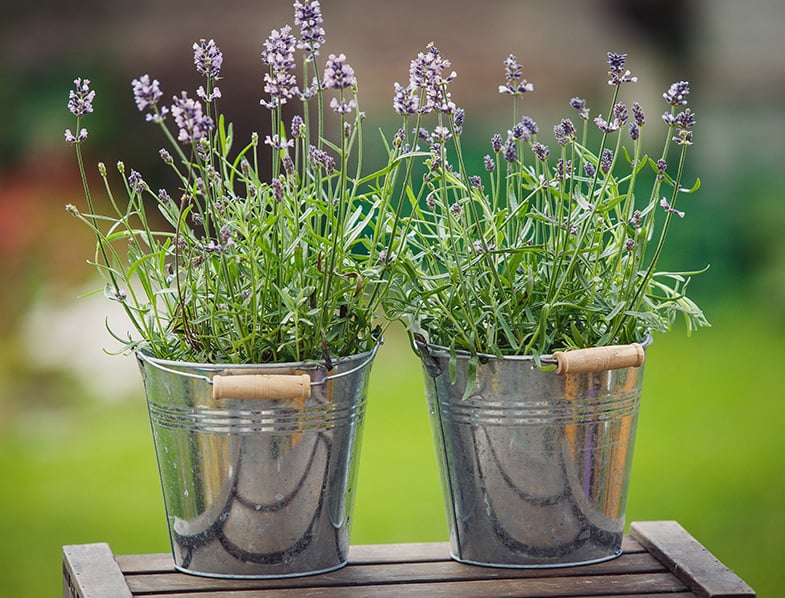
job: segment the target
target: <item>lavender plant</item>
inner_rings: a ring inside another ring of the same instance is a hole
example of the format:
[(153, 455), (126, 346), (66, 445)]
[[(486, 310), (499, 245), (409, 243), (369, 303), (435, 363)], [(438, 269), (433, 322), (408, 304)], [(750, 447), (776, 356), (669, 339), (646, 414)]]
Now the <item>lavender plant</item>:
[[(323, 18), (318, 0), (294, 1), (296, 36), (289, 25), (273, 30), (262, 46), (261, 58), (267, 69), (263, 76), (265, 96), (260, 103), (270, 114), (270, 132), (261, 143), (256, 132), (238, 150), (232, 126), (218, 109), (223, 54), (213, 40), (201, 40), (193, 45), (194, 64), (203, 81), (193, 96), (183, 92), (166, 105), (159, 81), (145, 74), (132, 82), (133, 97), (145, 120), (157, 126), (172, 150), (161, 149), (159, 155), (172, 174), (172, 187), (153, 190), (138, 171), (117, 163), (122, 193), (117, 194), (104, 163), (98, 166), (111, 209), (105, 215), (96, 212), (80, 148), (88, 137), (82, 121), (93, 109), (94, 94), (87, 79), (77, 79), (67, 105), (76, 119), (76, 135), (67, 129), (65, 139), (74, 146), (84, 186), (86, 213), (69, 204), (67, 209), (91, 229), (98, 239), (94, 264), (106, 280), (106, 297), (121, 304), (134, 330), (127, 335), (110, 331), (126, 350), (144, 349), (157, 357), (196, 362), (257, 363), (330, 359), (369, 350), (380, 340), (376, 312), (382, 297), (379, 288), (387, 282), (387, 264), (378, 258), (389, 211), (367, 184), (387, 176), (384, 172), (362, 177), (362, 132), (355, 73), (342, 54), (330, 54), (323, 69), (317, 62), (324, 39)], [(291, 119), (284, 114), (291, 104), (298, 104)]]
[[(432, 343), (477, 354), (542, 356), (556, 350), (641, 341), (649, 331), (668, 331), (677, 315), (684, 315), (689, 330), (708, 324), (703, 313), (685, 294), (692, 273), (660, 271), (657, 266), (672, 222), (685, 216), (676, 206), (681, 195), (698, 190), (699, 180), (689, 188), (684, 187), (685, 158), (693, 139), (694, 113), (687, 105), (688, 82), (674, 83), (663, 95), (670, 109), (664, 114), (664, 147), (654, 159), (643, 153), (644, 131), (650, 128), (641, 105), (620, 102), (621, 89), (637, 80), (626, 68), (626, 54), (608, 53), (608, 82), (612, 91), (608, 112), (591, 120), (587, 101), (576, 97), (569, 101), (579, 124), (566, 117), (553, 127), (555, 143), (547, 146), (535, 120), (521, 113), (523, 98), (533, 90), (514, 54), (504, 61), (505, 80), (498, 90), (512, 99), (513, 124), (505, 136), (495, 133), (481, 165), (467, 164), (461, 145), (465, 112), (454, 104), (449, 87), (456, 74), (435, 46), (430, 45), (411, 62), (408, 85), (395, 84), (393, 107), (404, 123), (389, 145), (390, 161), (406, 165), (391, 192), (409, 203), (402, 225), (406, 241), (393, 248), (397, 284), (392, 284), (385, 305), (389, 316), (407, 319), (411, 332), (422, 334)], [(646, 168), (653, 169), (653, 183), (643, 199), (638, 196)]]

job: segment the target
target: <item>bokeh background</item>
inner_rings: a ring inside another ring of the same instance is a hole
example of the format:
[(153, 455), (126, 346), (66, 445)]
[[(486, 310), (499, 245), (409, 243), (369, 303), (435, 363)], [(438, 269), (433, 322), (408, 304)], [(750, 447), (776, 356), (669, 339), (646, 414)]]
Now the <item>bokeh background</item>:
[[(535, 87), (523, 109), (540, 123), (544, 141), (574, 95), (586, 97), (597, 114), (607, 99), (605, 52), (629, 52), (628, 65), (640, 80), (634, 91), (653, 123), (664, 109), (660, 95), (671, 82), (689, 78), (698, 121), (689, 174), (703, 179), (701, 192), (680, 201), (687, 216), (676, 224), (665, 263), (684, 269), (712, 266), (690, 288), (714, 325), (688, 338), (682, 327), (657, 339), (649, 354), (627, 519), (676, 519), (763, 596), (776, 596), (785, 582), (785, 395), (781, 381), (785, 357), (785, 41), (785, 4), (779, 0), (503, 0), (438, 2), (426, 0), (323, 0), (327, 41), (322, 54), (344, 52), (358, 75), (366, 121), (366, 149), (373, 150), (376, 129), (394, 130), (391, 106), (392, 82), (406, 80), (409, 60), (433, 40), (458, 72), (452, 97), (467, 110), (467, 133), (482, 156), (491, 133), (509, 128), (509, 105), (497, 92), (504, 57), (515, 52)], [(105, 318), (122, 323), (100, 296), (81, 297), (99, 285), (85, 261), (93, 249), (87, 230), (63, 211), (66, 203), (83, 205), (74, 157), (61, 132), (74, 124), (65, 104), (74, 76), (89, 77), (98, 93), (86, 148), (87, 163), (123, 161), (141, 170), (156, 163), (161, 137), (135, 112), (129, 80), (146, 72), (160, 80), (169, 95), (198, 86), (190, 46), (198, 38), (214, 38), (224, 51), (223, 107), (240, 135), (265, 131), (259, 50), (270, 29), (292, 21), (289, 0), (206, 2), (202, 0), (88, 0), (78, 3), (3, 0), (0, 24), (0, 573), (5, 596), (55, 596), (60, 590), (61, 545), (108, 541), (115, 553), (166, 552), (168, 542), (145, 404), (133, 358), (106, 355), (115, 348), (104, 329)], [(375, 367), (364, 439), (353, 543), (373, 543), (446, 540), (447, 534), (419, 367), (400, 328), (393, 326)]]

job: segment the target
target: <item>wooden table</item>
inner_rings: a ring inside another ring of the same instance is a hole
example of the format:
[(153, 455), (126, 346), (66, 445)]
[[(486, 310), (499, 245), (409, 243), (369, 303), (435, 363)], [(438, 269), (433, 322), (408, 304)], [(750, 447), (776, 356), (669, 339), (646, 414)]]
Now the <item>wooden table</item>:
[(618, 559), (587, 566), (547, 569), (501, 569), (466, 565), (450, 560), (448, 543), (352, 546), (349, 553), (349, 565), (339, 570), (319, 575), (278, 580), (225, 580), (204, 578), (175, 572), (170, 554), (114, 556), (106, 543), (64, 546), (64, 598), (126, 598), (152, 595), (158, 598), (219, 598), (370, 597), (377, 598), (406, 596), (472, 598), (510, 596), (523, 597), (664, 596), (669, 598), (755, 596), (755, 592), (674, 521), (634, 522), (623, 543), (624, 553)]

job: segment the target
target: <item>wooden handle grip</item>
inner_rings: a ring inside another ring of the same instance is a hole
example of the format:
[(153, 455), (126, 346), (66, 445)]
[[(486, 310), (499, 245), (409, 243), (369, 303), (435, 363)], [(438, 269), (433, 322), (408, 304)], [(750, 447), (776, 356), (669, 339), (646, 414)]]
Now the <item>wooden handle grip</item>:
[(290, 399), (305, 400), (310, 397), (310, 378), (308, 374), (294, 375), (270, 374), (257, 374), (255, 375), (235, 375), (225, 376), (217, 375), (212, 378), (213, 390), (213, 399), (218, 400), (226, 398), (247, 399)]
[(555, 373), (561, 375), (572, 373), (583, 373), (610, 370), (631, 367), (639, 367), (644, 363), (645, 353), (643, 348), (638, 342), (627, 345), (616, 345), (574, 350), (565, 352), (557, 351), (553, 355), (557, 362)]

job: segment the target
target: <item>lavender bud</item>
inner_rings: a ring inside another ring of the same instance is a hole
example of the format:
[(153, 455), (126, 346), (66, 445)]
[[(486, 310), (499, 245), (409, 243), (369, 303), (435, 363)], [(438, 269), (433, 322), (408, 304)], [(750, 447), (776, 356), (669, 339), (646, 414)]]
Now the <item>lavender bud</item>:
[(172, 202), (171, 197), (165, 189), (162, 188), (158, 190), (158, 198), (161, 203), (167, 203)]
[(499, 93), (515, 95), (521, 95), (527, 92), (533, 91), (534, 86), (525, 79), (522, 74), (522, 66), (518, 63), (515, 55), (511, 54), (504, 60), (505, 72), (505, 76), (506, 84), (498, 86)]
[(583, 166), (585, 175), (589, 178), (591, 178), (595, 175), (596, 171), (596, 169), (594, 165), (590, 162), (584, 162)]
[(609, 69), (608, 73), (609, 77), (608, 83), (611, 85), (617, 85), (622, 83), (635, 82), (637, 81), (637, 77), (632, 76), (629, 70), (625, 70), (625, 66), (627, 54), (619, 54), (608, 52), (608, 61)]
[(532, 146), (532, 150), (537, 158), (542, 161), (546, 161), (550, 154), (550, 149), (546, 146), (536, 141)]
[(165, 148), (159, 149), (159, 154), (162, 160), (166, 165), (171, 166), (175, 163), (170, 153)]
[(504, 159), (509, 163), (514, 163), (517, 159), (517, 149), (515, 141), (512, 137), (509, 137), (505, 143), (504, 148)]
[(629, 122), (629, 132), (630, 138), (634, 141), (638, 140), (640, 136), (640, 126), (634, 121)]
[(138, 171), (132, 169), (128, 177), (128, 183), (132, 191), (136, 193), (141, 193), (147, 189), (147, 185)]
[(634, 250), (635, 246), (635, 240), (631, 238), (628, 238), (625, 242), (625, 248), (628, 252), (632, 252)]
[(487, 172), (492, 173), (490, 172), (494, 172), (495, 168), (495, 163), (493, 159), (490, 155), (485, 155), (483, 159), (484, 161), (484, 166)]
[(463, 214), (463, 212), (462, 207), (457, 203), (455, 203), (450, 206), (450, 212), (457, 218), (461, 218)]
[(393, 108), (396, 113), (404, 116), (416, 114), (418, 112), (419, 100), (414, 87), (410, 85), (405, 87), (396, 82), (394, 86), (395, 91), (393, 99)]
[(502, 150), (503, 143), (501, 134), (496, 133), (492, 136), (491, 141), (491, 145), (493, 152), (499, 154)]
[(600, 169), (604, 174), (608, 174), (611, 168), (613, 160), (613, 153), (609, 148), (605, 148), (602, 153), (600, 161)]
[(456, 108), (453, 115), (453, 119), (454, 129), (457, 135), (461, 135), (465, 118), (465, 112), (463, 108)]
[(587, 107), (587, 103), (585, 99), (579, 97), (575, 97), (570, 100), (570, 106), (578, 111), (579, 117), (583, 120), (587, 120), (589, 116), (589, 111)]
[(527, 116), (522, 116), (521, 123), (531, 135), (536, 135), (539, 131), (538, 125), (531, 117)]
[(684, 129), (689, 129), (693, 127), (696, 123), (695, 113), (689, 108), (687, 108), (683, 111), (676, 115), (675, 119), (675, 123), (680, 127)]
[(273, 198), (274, 198), (276, 202), (281, 202), (284, 196), (284, 187), (282, 182), (279, 177), (272, 181), (271, 186), (273, 194)]
[(633, 118), (635, 123), (640, 127), (645, 123), (645, 114), (643, 110), (638, 102), (634, 102), (632, 106)]
[(194, 56), (194, 62), (197, 72), (209, 78), (217, 79), (219, 77), (223, 59), (222, 53), (212, 38), (208, 41), (201, 39), (193, 44)]
[(687, 103), (686, 97), (690, 94), (689, 83), (686, 81), (680, 81), (672, 84), (667, 91), (663, 93), (663, 97), (666, 101), (666, 102), (672, 106), (686, 105)]
[(480, 176), (472, 176), (468, 178), (471, 185), (480, 190), (482, 191), (483, 187)]
[(305, 132), (305, 125), (303, 119), (300, 115), (296, 115), (292, 118), (291, 125), (291, 134), (292, 138), (300, 138), (304, 136)]
[(69, 91), (68, 109), (73, 115), (79, 118), (88, 113), (93, 112), (93, 107), (92, 103), (95, 96), (95, 91), (90, 91), (90, 80), (86, 79), (77, 78), (73, 81), (76, 89)]
[(615, 121), (618, 122), (619, 126), (623, 126), (627, 122), (628, 118), (628, 110), (626, 105), (622, 102), (618, 102), (614, 107), (613, 113)]
[(319, 54), (319, 48), (324, 42), (324, 36), (325, 32), (322, 27), (323, 19), (321, 12), (320, 3), (318, 0), (305, 0), (302, 2), (295, 0), (294, 5), (295, 11), (294, 20), (294, 24), (300, 26), (300, 32), (301, 36), (296, 47), (305, 50), (308, 59), (311, 60), (314, 56)]
[(356, 84), (353, 68), (345, 62), (346, 58), (344, 54), (341, 54), (336, 57), (333, 53), (329, 55), (325, 68), (324, 73), (323, 87), (329, 89), (344, 89)]

